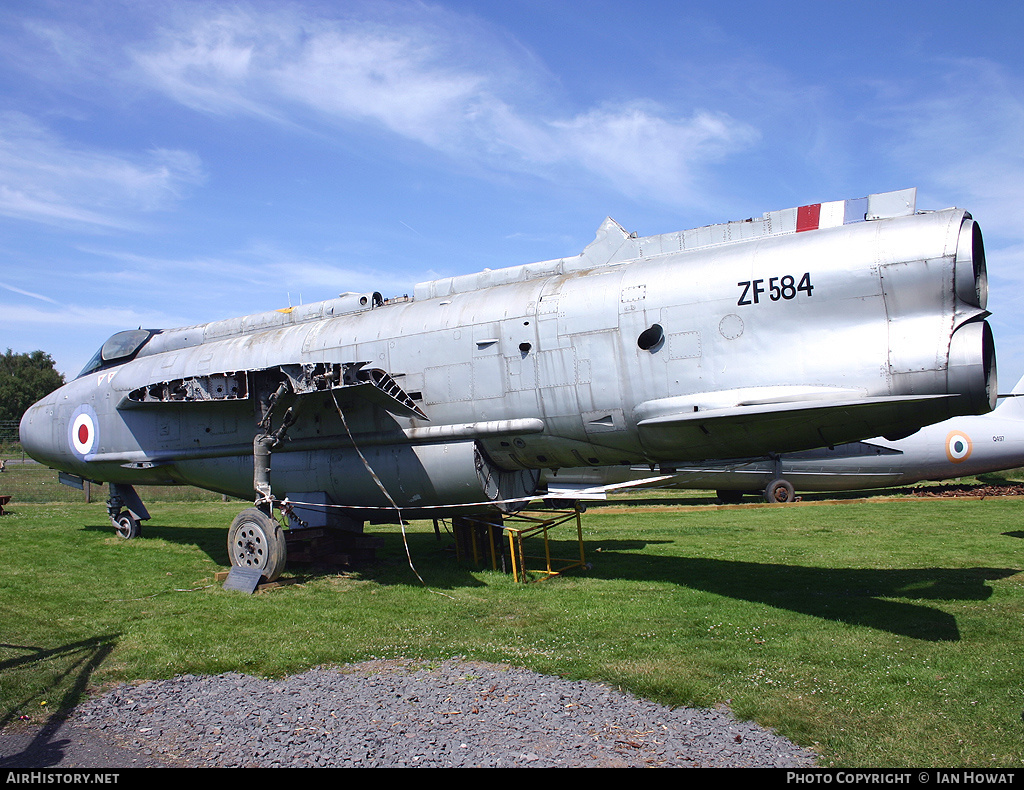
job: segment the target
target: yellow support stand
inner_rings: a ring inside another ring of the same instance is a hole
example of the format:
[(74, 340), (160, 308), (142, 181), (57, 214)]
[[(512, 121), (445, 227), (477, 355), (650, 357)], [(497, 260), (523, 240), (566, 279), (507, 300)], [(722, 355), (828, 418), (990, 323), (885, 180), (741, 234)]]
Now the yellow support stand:
[[(559, 575), (573, 568), (587, 567), (582, 536), (581, 510), (575, 509), (571, 511), (539, 511), (533, 514), (524, 511), (514, 514), (495, 514), (488, 516), (462, 516), (454, 518), (452, 522), (457, 558), (461, 561), (467, 559), (479, 565), (489, 556), (492, 569), (511, 572), (516, 583), (532, 581), (535, 574), (541, 580)], [(561, 559), (552, 557), (549, 533), (553, 528), (575, 520), (579, 554), (578, 559)], [(540, 536), (543, 547), (543, 555), (529, 554), (526, 549), (527, 540)], [(502, 532), (507, 542), (507, 554), (502, 550)], [(527, 567), (541, 561), (543, 567)]]

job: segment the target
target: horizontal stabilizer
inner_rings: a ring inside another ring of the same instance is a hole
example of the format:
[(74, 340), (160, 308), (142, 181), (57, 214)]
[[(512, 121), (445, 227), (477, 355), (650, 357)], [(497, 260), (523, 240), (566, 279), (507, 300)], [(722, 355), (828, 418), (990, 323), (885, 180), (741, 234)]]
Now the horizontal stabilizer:
[(625, 481), (604, 485), (595, 486), (587, 484), (559, 483), (555, 481), (549, 481), (547, 485), (547, 493), (544, 498), (578, 500), (582, 499), (595, 500), (602, 500), (607, 498), (607, 493), (621, 488), (650, 486), (656, 483), (670, 479), (672, 475), (661, 475), (642, 479)]

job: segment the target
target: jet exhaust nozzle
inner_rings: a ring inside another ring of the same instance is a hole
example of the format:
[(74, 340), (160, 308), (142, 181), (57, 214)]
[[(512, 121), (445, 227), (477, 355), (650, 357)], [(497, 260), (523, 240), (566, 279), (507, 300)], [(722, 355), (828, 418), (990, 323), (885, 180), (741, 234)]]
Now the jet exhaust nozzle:
[(963, 220), (959, 233), (954, 268), (954, 278), (957, 297), (966, 304), (982, 309), (986, 309), (988, 294), (987, 268), (982, 234), (978, 223), (968, 217)]
[(957, 328), (951, 338), (947, 374), (948, 391), (960, 394), (965, 401), (963, 414), (984, 414), (995, 408), (998, 393), (994, 337), (988, 322), (982, 319), (969, 322)]

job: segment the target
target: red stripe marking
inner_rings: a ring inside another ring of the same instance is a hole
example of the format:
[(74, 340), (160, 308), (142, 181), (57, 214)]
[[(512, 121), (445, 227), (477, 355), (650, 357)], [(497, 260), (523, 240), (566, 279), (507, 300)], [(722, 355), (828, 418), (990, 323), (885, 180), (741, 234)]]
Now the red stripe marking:
[(818, 229), (820, 217), (820, 204), (805, 205), (798, 208), (796, 232), (800, 232)]

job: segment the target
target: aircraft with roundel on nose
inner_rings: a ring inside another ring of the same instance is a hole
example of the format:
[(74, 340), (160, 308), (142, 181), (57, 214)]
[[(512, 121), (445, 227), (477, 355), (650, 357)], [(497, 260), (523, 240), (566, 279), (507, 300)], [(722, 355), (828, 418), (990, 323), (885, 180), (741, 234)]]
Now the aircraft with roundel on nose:
[(996, 403), (995, 348), (987, 318), (987, 275), (981, 227), (960, 207), (920, 212), (913, 189), (766, 212), (758, 217), (651, 236), (630, 233), (609, 217), (581, 254), (422, 282), (412, 294), (346, 293), (326, 301), (173, 329), (128, 329), (106, 340), (79, 376), (26, 410), (20, 426), (23, 449), (72, 483), (105, 482), (109, 487), (108, 516), (120, 535), (131, 539), (149, 516), (136, 488), (149, 485), (190, 485), (253, 501), (227, 529), (231, 564), (274, 579), (285, 568), (287, 549), (278, 514), (306, 508), (290, 530), (314, 525), (313, 513), (355, 531), (370, 523), (478, 512), (507, 514), (543, 499), (542, 472), (584, 466), (662, 466), (806, 451), (881, 435), (896, 439), (953, 416), (988, 413)]

